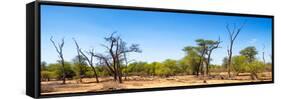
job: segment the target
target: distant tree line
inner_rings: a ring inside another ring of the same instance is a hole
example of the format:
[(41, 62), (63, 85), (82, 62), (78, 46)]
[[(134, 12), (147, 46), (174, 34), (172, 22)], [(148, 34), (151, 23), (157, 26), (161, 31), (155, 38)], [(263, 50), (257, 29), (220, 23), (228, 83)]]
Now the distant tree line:
[(212, 64), (212, 53), (216, 51), (216, 49), (221, 48), (220, 45), (221, 41), (219, 37), (218, 40), (199, 39), (195, 40), (196, 44), (195, 46), (187, 46), (182, 49), (185, 53), (185, 55), (182, 59), (178, 60), (167, 59), (167, 60), (160, 62), (150, 62), (152, 63), (137, 61), (132, 61), (128, 59), (127, 55), (133, 52), (137, 53), (141, 53), (141, 49), (140, 49), (138, 44), (132, 44), (128, 47), (127, 44), (121, 37), (116, 35), (116, 32), (111, 33), (111, 35), (104, 38), (106, 43), (101, 45), (106, 51), (105, 53), (94, 52), (94, 49), (90, 49), (86, 50), (80, 47), (78, 41), (73, 37), (73, 42), (76, 46), (76, 51), (77, 55), (69, 62), (64, 60), (64, 55), (63, 51), (64, 45), (64, 39), (56, 43), (53, 39), (53, 37), (49, 38), (54, 47), (59, 57), (58, 58), (57, 63), (51, 63), (41, 62), (41, 80), (44, 81), (57, 80), (61, 80), (64, 85), (68, 79), (78, 79), (81, 84), (84, 78), (95, 78), (97, 84), (99, 81), (99, 77), (112, 77), (114, 81), (121, 83), (128, 78), (126, 76), (153, 76), (166, 77), (178, 75), (193, 75), (207, 77), (215, 73), (225, 72), (228, 74), (228, 78), (231, 78), (242, 73), (250, 73), (251, 78), (255, 80), (259, 79), (258, 73), (267, 71), (271, 71), (271, 63), (266, 63), (264, 56), (264, 51), (262, 52), (263, 56), (263, 60), (261, 61), (256, 58), (258, 52), (254, 46), (249, 46), (243, 49), (241, 49), (239, 55), (232, 55), (232, 50), (234, 47), (234, 42), (243, 28), (244, 24), (239, 27), (234, 26), (231, 30), (228, 25), (226, 27), (229, 34), (230, 41), (229, 46), (227, 49), (227, 56), (222, 61), (224, 62), (220, 65), (216, 64), (217, 65)]
[[(221, 65), (216, 65), (208, 63), (211, 59), (209, 53), (211, 52), (205, 53), (202, 58), (200, 52), (203, 50), (199, 48), (202, 46), (189, 46), (182, 50), (187, 53), (182, 59), (176, 60), (168, 59), (162, 62), (150, 62), (152, 63), (138, 61), (132, 62), (126, 65), (124, 57), (119, 67), (121, 71), (119, 72), (122, 74), (126, 74), (126, 76), (145, 76), (143, 77), (152, 76), (167, 77), (171, 76), (182, 75), (204, 75), (204, 70), (207, 77), (209, 74), (208, 72), (218, 73), (227, 71), (227, 59), (226, 57)], [(111, 76), (115, 77), (114, 72), (110, 71), (108, 67), (105, 63), (100, 60), (95, 64), (91, 63), (87, 63), (87, 57), (82, 55), (78, 56), (77, 54), (72, 60), (72, 62), (64, 62), (64, 69), (61, 69), (62, 65), (61, 63), (57, 63), (49, 64), (48, 65), (44, 62), (42, 62), (41, 67), (41, 76), (42, 80), (47, 81), (51, 79), (55, 80), (72, 79), (80, 79), (80, 82), (82, 82), (82, 78), (90, 78), (95, 77), (98, 83), (98, 77), (106, 77)], [(240, 55), (236, 55), (232, 57), (232, 67), (231, 71), (237, 75), (240, 73), (250, 73), (253, 80), (258, 79), (258, 73), (267, 71), (271, 71), (271, 63), (267, 63), (265, 64), (257, 59), (256, 56), (258, 53), (254, 46), (250, 46), (245, 48), (240, 51)], [(205, 40), (211, 44), (220, 43), (217, 41)], [(200, 39), (195, 42), (202, 41), (204, 40)], [(198, 70), (201, 66), (206, 68), (204, 68)], [(200, 66), (200, 59), (203, 65)], [(90, 55), (92, 51), (89, 51)], [(212, 48), (211, 46), (207, 48)], [(114, 66), (109, 65), (110, 67)]]

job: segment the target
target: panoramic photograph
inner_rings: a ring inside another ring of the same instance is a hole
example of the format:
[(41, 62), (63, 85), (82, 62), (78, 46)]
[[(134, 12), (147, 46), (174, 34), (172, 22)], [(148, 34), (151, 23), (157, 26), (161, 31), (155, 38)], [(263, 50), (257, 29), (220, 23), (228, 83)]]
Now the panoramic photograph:
[(273, 55), (272, 48), (272, 19), (264, 17), (242, 16), (219, 15), (192, 13), (159, 12), (155, 11), (131, 10), (120, 9), (98, 8), (67, 6), (45, 5), (41, 5), (40, 20), (41, 44), (41, 75), (40, 77), (41, 95), (47, 95), (75, 93), (111, 91), (117, 90), (159, 88), (189, 86), (221, 84), (233, 84), (272, 81), (272, 59)]

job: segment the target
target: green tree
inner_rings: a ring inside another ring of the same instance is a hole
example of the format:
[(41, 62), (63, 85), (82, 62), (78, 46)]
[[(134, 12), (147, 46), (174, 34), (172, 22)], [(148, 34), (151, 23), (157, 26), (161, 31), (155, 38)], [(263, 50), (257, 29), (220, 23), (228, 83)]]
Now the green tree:
[[(198, 40), (195, 40), (198, 46), (196, 47), (188, 46), (183, 49), (186, 52), (193, 53), (191, 54), (196, 53), (199, 55), (199, 61), (197, 67), (195, 68), (196, 70), (196, 74), (198, 77), (200, 71), (201, 74), (204, 74), (203, 64), (205, 61), (206, 65), (206, 72), (207, 76), (209, 72), (209, 67), (211, 59), (211, 55), (214, 49), (215, 49), (219, 48), (219, 44), (221, 43), (220, 39), (216, 41), (210, 40), (200, 39), (196, 39)], [(194, 48), (195, 50), (195, 51), (193, 50)]]
[(207, 52), (206, 50), (207, 57), (206, 72), (207, 76), (209, 73), (209, 67), (211, 59), (211, 55), (213, 51), (214, 50), (218, 48), (219, 48), (219, 44), (223, 41), (220, 41), (220, 37), (217, 41), (209, 40), (205, 40), (207, 47)]
[(190, 60), (188, 56), (185, 56), (185, 57), (179, 60), (178, 63), (179, 67), (181, 70), (181, 72), (179, 73), (186, 74), (191, 74), (195, 75), (196, 73), (196, 69), (197, 65), (190, 65)]
[(200, 60), (199, 62), (200, 58), (200, 55), (196, 52), (196, 48), (191, 46), (187, 46), (189, 47), (185, 47), (183, 50), (186, 54), (186, 56), (182, 59), (180, 60), (180, 64), (181, 64), (183, 69), (187, 71), (187, 73), (192, 72), (193, 75), (197, 74), (197, 70), (199, 69), (199, 65), (198, 67)]
[(198, 46), (199, 47), (196, 47), (197, 50), (200, 55), (199, 64), (197, 70), (197, 74), (196, 74), (198, 77), (199, 73), (200, 71), (202, 75), (203, 73), (203, 63), (205, 59), (206, 59), (204, 55), (206, 54), (207, 50), (207, 46), (206, 42), (207, 44), (206, 40), (202, 39), (199, 39), (195, 40)]
[(240, 51), (240, 54), (247, 57), (249, 62), (251, 62), (255, 60), (255, 58), (256, 60), (255, 55), (259, 54), (258, 53), (255, 47), (254, 46), (250, 46), (248, 47), (247, 47)]
[[(256, 58), (256, 54), (257, 56), (258, 52), (254, 46), (251, 46), (247, 47), (243, 49), (240, 52), (242, 58), (242, 56), (244, 57), (242, 62), (241, 63), (243, 62), (244, 64), (242, 65), (244, 65), (243, 69), (248, 72), (251, 73), (251, 77), (253, 80), (257, 80), (258, 79), (258, 75), (257, 74), (264, 71), (265, 67), (264, 63), (260, 61), (259, 62)], [(242, 60), (242, 59), (243, 58), (239, 59)]]

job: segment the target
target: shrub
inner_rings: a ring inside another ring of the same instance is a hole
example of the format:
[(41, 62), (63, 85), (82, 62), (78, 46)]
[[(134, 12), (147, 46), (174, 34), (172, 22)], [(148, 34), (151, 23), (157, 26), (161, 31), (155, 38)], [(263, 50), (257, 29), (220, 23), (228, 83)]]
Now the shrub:
[(56, 78), (52, 76), (54, 75), (53, 72), (48, 71), (44, 70), (45, 71), (41, 71), (41, 80), (50, 81), (50, 79)]
[(232, 65), (234, 70), (237, 74), (238, 75), (240, 73), (246, 72), (246, 68), (247, 62), (248, 64), (247, 57), (245, 56), (235, 56), (233, 57), (231, 63), (232, 61)]

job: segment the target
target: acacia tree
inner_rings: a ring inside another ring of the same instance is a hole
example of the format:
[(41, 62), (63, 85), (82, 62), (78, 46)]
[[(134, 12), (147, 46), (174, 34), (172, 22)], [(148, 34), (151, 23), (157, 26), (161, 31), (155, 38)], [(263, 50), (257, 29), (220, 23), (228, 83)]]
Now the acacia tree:
[(232, 53), (234, 43), (237, 37), (243, 28), (245, 24), (244, 22), (242, 25), (237, 28), (236, 24), (235, 23), (232, 29), (229, 27), (229, 24), (226, 25), (226, 28), (229, 35), (229, 38), (230, 44), (227, 50), (228, 56), (228, 64), (227, 69), (228, 73), (228, 77), (231, 77), (230, 70), (231, 72), (231, 63), (232, 55), (233, 51)]
[[(190, 56), (190, 54), (192, 58), (190, 58), (192, 61), (192, 65), (198, 65), (195, 67), (194, 66), (195, 72), (193, 72), (194, 75), (196, 73), (197, 76), (199, 76), (199, 72), (202, 74), (200, 75), (205, 75), (205, 71), (207, 75), (209, 74), (209, 68), (211, 57), (211, 55), (213, 51), (214, 50), (218, 48), (219, 48), (219, 44), (223, 41), (220, 41), (220, 37), (217, 41), (201, 39), (197, 39), (196, 42), (198, 46), (194, 47), (192, 46), (188, 46), (183, 49), (185, 51), (189, 54), (187, 55)], [(194, 62), (196, 62), (195, 57), (196, 56), (198, 56), (199, 54), (199, 60), (198, 64), (197, 63)], [(203, 64), (206, 63), (206, 68), (204, 72), (204, 68)]]
[(58, 55), (60, 59), (58, 62), (61, 63), (62, 69), (62, 74), (63, 72), (62, 79), (62, 84), (65, 84), (66, 79), (64, 78), (66, 78), (65, 67), (63, 53), (64, 41), (64, 37), (61, 42), (62, 43), (58, 43), (57, 46), (52, 38), (54, 37), (51, 37), (50, 40), (55, 48), (57, 53), (60, 55)]
[(207, 76), (209, 73), (209, 68), (211, 57), (211, 55), (213, 51), (214, 50), (218, 48), (219, 48), (219, 44), (223, 41), (220, 41), (220, 37), (217, 41), (209, 40), (205, 41), (207, 45), (207, 51), (206, 52), (207, 56), (206, 71)]
[(258, 53), (255, 47), (253, 46), (249, 46), (240, 51), (240, 54), (247, 57), (249, 63), (250, 62), (251, 62), (255, 60), (257, 58), (255, 57)]
[(200, 54), (199, 65), (198, 63), (197, 74), (195, 75), (199, 76), (199, 72), (201, 72), (202, 75), (203, 73), (203, 63), (205, 59), (204, 55), (206, 54), (207, 48), (206, 41), (203, 39), (197, 39), (196, 41), (198, 46), (200, 47), (196, 47), (197, 50)]

